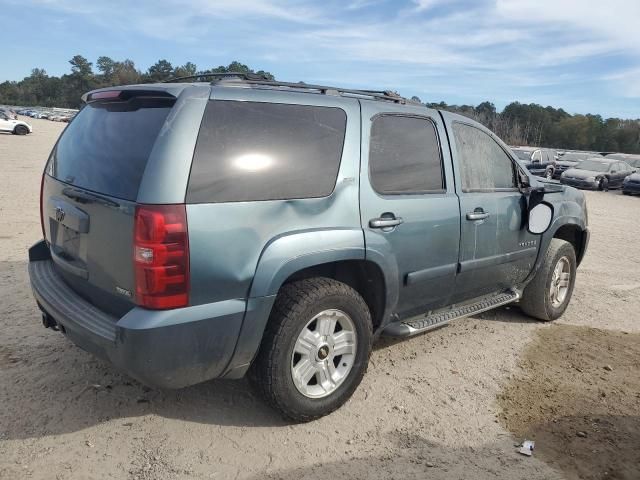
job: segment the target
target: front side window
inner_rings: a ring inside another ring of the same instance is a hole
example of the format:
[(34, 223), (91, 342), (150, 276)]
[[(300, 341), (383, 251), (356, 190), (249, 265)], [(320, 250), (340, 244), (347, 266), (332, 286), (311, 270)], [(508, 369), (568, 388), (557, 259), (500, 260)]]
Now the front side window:
[(197, 141), (187, 192), (187, 202), (192, 203), (211, 203), (293, 199), (323, 197), (331, 194), (335, 186), (341, 159), (346, 127), (346, 113), (340, 108), (287, 104), (215, 100), (207, 105)]
[(453, 124), (453, 131), (460, 169), (460, 173), (463, 191), (485, 191), (489, 192), (504, 189), (512, 189), (517, 187), (514, 165), (510, 158), (492, 137), (478, 128), (457, 122)]
[(383, 195), (438, 192), (442, 192), (444, 188), (441, 154), (435, 124), (427, 118), (393, 115), (380, 115), (372, 121), (369, 158), (370, 181), (375, 191)]

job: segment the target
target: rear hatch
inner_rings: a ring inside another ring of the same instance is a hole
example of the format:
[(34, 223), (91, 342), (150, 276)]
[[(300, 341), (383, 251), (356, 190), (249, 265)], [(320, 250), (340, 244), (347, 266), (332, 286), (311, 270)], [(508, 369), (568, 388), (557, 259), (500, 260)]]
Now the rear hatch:
[(69, 124), (51, 153), (43, 178), (41, 201), (43, 228), (56, 269), (72, 289), (102, 310), (119, 317), (134, 306), (135, 285), (133, 255), (135, 210), (139, 187), (152, 150), (176, 98), (162, 92), (152, 92), (125, 90), (110, 94), (106, 92), (87, 104)]

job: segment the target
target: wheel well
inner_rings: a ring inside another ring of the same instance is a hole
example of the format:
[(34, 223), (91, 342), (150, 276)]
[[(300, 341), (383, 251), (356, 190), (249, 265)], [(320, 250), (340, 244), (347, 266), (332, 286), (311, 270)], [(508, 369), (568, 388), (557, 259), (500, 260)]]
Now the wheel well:
[(584, 247), (585, 249), (584, 238), (585, 233), (578, 225), (563, 225), (554, 233), (554, 238), (562, 239), (572, 244), (576, 253), (577, 264), (579, 265), (584, 255)]
[(364, 260), (347, 260), (316, 265), (306, 268), (294, 273), (285, 280), (284, 285), (298, 280), (315, 277), (325, 277), (334, 279), (350, 286), (361, 295), (369, 308), (371, 314), (374, 330), (381, 324), (385, 310), (386, 290), (383, 274), (381, 270), (375, 263)]

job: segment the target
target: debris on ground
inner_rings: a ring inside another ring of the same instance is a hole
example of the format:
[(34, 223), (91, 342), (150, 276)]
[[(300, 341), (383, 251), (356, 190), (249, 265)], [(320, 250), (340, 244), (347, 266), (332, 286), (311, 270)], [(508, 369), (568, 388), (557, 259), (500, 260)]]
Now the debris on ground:
[(533, 451), (535, 447), (535, 442), (530, 440), (524, 440), (522, 444), (520, 445), (520, 449), (517, 451), (520, 453), (527, 456), (532, 456)]

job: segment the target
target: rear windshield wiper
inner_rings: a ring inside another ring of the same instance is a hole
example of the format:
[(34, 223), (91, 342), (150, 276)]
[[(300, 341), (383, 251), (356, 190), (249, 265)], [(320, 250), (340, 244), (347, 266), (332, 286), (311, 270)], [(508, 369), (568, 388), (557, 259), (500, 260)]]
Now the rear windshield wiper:
[(89, 203), (97, 201), (112, 207), (119, 208), (120, 204), (108, 198), (98, 194), (83, 191), (74, 189), (68, 187), (63, 189), (62, 193), (69, 198), (74, 199), (82, 203)]

